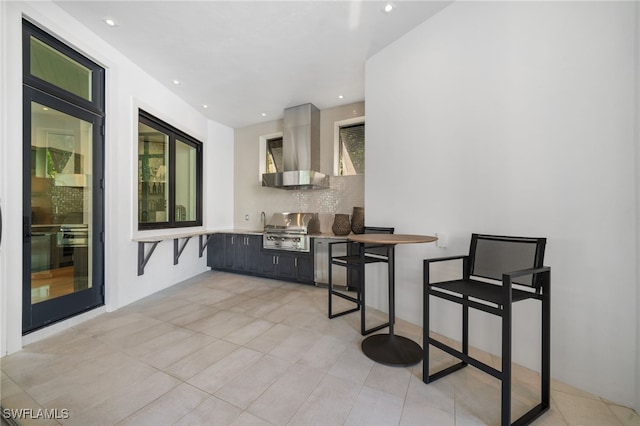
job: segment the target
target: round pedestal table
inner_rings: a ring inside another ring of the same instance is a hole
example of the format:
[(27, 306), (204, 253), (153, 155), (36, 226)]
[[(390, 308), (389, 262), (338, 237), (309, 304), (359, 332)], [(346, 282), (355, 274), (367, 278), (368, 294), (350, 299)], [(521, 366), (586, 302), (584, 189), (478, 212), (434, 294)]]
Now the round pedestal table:
[(395, 246), (399, 244), (410, 244), (435, 242), (438, 238), (433, 236), (402, 234), (358, 234), (349, 236), (347, 240), (363, 244), (382, 245), (388, 246), (389, 257), (388, 261), (389, 309), (389, 333), (372, 335), (364, 339), (361, 346), (364, 353), (371, 359), (382, 364), (394, 366), (409, 366), (419, 363), (422, 358), (422, 349), (420, 345), (412, 340), (402, 336), (395, 335), (394, 331), (395, 309)]

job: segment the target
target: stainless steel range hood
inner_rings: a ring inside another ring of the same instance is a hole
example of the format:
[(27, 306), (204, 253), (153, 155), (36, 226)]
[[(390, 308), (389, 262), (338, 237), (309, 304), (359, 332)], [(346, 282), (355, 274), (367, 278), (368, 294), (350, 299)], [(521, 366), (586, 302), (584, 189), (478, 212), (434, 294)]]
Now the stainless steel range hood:
[(329, 176), (318, 171), (320, 167), (320, 111), (313, 105), (309, 103), (290, 108), (284, 109), (283, 139), (283, 172), (262, 174), (262, 186), (284, 189), (320, 189), (329, 187)]

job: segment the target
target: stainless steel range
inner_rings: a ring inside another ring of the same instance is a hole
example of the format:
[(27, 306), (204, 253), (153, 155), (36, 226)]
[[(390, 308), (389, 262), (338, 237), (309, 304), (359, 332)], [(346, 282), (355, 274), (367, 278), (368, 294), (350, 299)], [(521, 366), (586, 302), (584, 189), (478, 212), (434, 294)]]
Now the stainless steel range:
[(57, 235), (57, 243), (59, 247), (87, 247), (88, 243), (88, 224), (62, 224)]
[(265, 227), (263, 237), (263, 248), (267, 249), (284, 250), (306, 252), (310, 252), (310, 239), (309, 234), (319, 228), (317, 214), (309, 213), (274, 213), (270, 220)]

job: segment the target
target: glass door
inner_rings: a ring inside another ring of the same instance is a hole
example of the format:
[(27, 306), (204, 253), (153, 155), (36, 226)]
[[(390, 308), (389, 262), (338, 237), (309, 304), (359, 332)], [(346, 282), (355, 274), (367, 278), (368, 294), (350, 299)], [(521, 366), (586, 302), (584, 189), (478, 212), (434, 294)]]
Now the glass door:
[(29, 161), (24, 163), (29, 173), (25, 194), (25, 212), (30, 213), (25, 219), (25, 255), (24, 328), (29, 330), (102, 304), (102, 294), (95, 287), (102, 287), (101, 274), (95, 274), (96, 254), (102, 254), (100, 239), (95, 237), (101, 232), (101, 225), (96, 227), (96, 209), (102, 203), (96, 202), (94, 141), (101, 124), (101, 118), (80, 109), (74, 110), (70, 106), (38, 98), (38, 92), (33, 92), (29, 104), (29, 133), (25, 135), (25, 148)]
[(102, 88), (97, 87), (92, 76), (93, 71), (66, 54), (72, 51), (25, 22), (25, 50), (29, 51), (25, 65), (24, 103), (23, 182), (23, 334), (104, 304), (103, 222), (103, 116), (95, 107), (93, 100)]

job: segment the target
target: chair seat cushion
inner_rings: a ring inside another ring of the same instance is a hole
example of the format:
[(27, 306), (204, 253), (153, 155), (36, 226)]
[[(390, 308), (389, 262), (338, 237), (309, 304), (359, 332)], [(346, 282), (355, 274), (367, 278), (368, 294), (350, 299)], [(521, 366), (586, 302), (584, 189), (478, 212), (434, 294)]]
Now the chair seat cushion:
[[(361, 264), (362, 260), (359, 255), (347, 255), (343, 256), (336, 256), (332, 257), (332, 262), (335, 264)], [(369, 264), (367, 263), (386, 262), (389, 260), (387, 258), (365, 255), (364, 259), (364, 263)]]
[[(494, 284), (472, 279), (467, 280), (459, 280), (440, 282), (430, 284), (431, 289), (437, 291), (441, 289), (456, 293), (462, 296), (467, 296), (471, 297), (498, 305), (502, 305), (502, 293), (503, 289), (502, 285)], [(519, 290), (512, 288), (512, 301), (515, 302), (536, 296), (533, 292)], [(437, 296), (432, 292), (431, 294)]]

